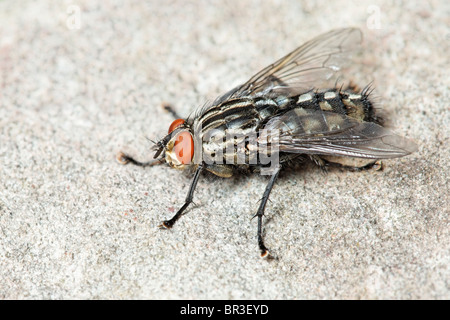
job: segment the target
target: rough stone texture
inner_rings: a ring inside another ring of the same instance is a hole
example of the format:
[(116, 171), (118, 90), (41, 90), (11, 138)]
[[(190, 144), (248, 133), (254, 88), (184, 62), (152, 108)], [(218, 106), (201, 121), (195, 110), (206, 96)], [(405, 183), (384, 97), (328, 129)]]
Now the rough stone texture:
[[(202, 299), (449, 299), (450, 260), (449, 209), (449, 80), (450, 6), (448, 1), (414, 2), (370, 1), (214, 1), (1, 1), (0, 7), (0, 299)], [(385, 171), (360, 173), (331, 170), (327, 175), (311, 165), (288, 169), (281, 174), (268, 203), (265, 227), (266, 244), (279, 259), (268, 262), (259, 258), (256, 241), (256, 220), (251, 220), (268, 178), (260, 176), (219, 179), (207, 175), (200, 179), (195, 197), (196, 205), (169, 232), (156, 229), (160, 221), (173, 215), (185, 198), (191, 177), (163, 166), (148, 168), (120, 166), (114, 156), (121, 149), (143, 159), (151, 157), (149, 140), (163, 136), (173, 118), (159, 107), (163, 101), (171, 103), (180, 114), (187, 115), (208, 100), (249, 78), (252, 74), (314, 36), (337, 27), (359, 26), (365, 34), (364, 66), (356, 77), (364, 79), (363, 86), (373, 79), (379, 106), (389, 113), (395, 131), (418, 141), (419, 151), (405, 158), (385, 161)]]

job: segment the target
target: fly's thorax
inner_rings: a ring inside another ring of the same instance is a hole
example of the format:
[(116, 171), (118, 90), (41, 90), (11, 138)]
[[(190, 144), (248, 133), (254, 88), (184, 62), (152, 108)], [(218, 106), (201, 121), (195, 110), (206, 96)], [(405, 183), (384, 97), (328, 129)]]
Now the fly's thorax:
[(195, 132), (198, 132), (203, 135), (210, 130), (234, 131), (245, 130), (249, 129), (254, 131), (259, 125), (259, 124), (267, 118), (272, 116), (280, 110), (281, 106), (278, 100), (269, 98), (259, 97), (253, 98), (245, 97), (235, 99), (226, 101), (218, 105), (213, 105), (206, 109), (196, 117), (193, 127)]
[(281, 107), (279, 100), (263, 97), (242, 97), (237, 99), (227, 100), (217, 105), (211, 106), (198, 115), (195, 120), (193, 126), (194, 130), (197, 134), (195, 145), (201, 146), (202, 158), (204, 161), (213, 163), (240, 164), (258, 164), (258, 160), (257, 155), (258, 151), (257, 144), (258, 129), (264, 121), (274, 115)]
[(256, 148), (257, 140), (257, 135), (254, 128), (249, 128), (245, 129), (226, 129), (222, 130), (218, 129), (212, 129), (206, 130), (202, 136), (202, 140), (201, 144), (202, 148), (202, 158), (206, 163), (225, 164), (257, 164), (256, 156), (257, 152)]

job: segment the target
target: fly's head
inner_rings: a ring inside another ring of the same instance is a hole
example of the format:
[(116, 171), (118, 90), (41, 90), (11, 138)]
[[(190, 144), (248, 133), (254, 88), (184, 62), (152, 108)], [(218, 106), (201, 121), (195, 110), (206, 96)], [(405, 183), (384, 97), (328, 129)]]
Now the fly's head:
[(156, 143), (156, 152), (154, 156), (155, 159), (161, 155), (171, 167), (182, 170), (192, 164), (194, 153), (194, 142), (192, 133), (189, 127), (187, 127), (184, 119), (178, 119), (173, 121), (168, 130), (168, 135)]

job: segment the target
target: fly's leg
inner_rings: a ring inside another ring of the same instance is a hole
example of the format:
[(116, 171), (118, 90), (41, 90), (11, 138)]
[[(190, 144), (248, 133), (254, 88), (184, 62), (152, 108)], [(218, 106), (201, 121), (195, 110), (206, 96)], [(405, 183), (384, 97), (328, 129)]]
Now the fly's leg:
[(181, 119), (182, 117), (174, 110), (172, 106), (166, 103), (163, 103), (162, 106), (165, 110), (171, 114), (175, 119)]
[(262, 234), (262, 218), (264, 214), (266, 204), (269, 197), (271, 191), (276, 180), (281, 169), (281, 166), (279, 166), (271, 177), (269, 182), (264, 192), (263, 196), (261, 200), (260, 205), (256, 214), (257, 215), (253, 216), (258, 218), (258, 227), (257, 231), (258, 241), (258, 245), (261, 251), (261, 257), (267, 257), (269, 256), (269, 252), (267, 248), (265, 247)]
[(310, 155), (310, 159), (318, 166), (321, 168), (324, 173), (327, 173), (328, 171), (328, 167), (330, 163), (330, 162), (327, 161), (316, 155)]
[(193, 195), (201, 172), (204, 166), (200, 165), (199, 165), (195, 172), (194, 177), (192, 181), (184, 204), (170, 220), (163, 221), (159, 227), (161, 229), (167, 229), (171, 228), (180, 217), (188, 206), (188, 205), (192, 203), (193, 199)]
[(131, 163), (137, 166), (145, 167), (150, 166), (158, 165), (163, 163), (165, 159), (154, 159), (147, 162), (141, 162), (126, 154), (122, 152), (119, 152), (116, 157), (117, 161), (121, 164), (125, 165), (129, 163)]

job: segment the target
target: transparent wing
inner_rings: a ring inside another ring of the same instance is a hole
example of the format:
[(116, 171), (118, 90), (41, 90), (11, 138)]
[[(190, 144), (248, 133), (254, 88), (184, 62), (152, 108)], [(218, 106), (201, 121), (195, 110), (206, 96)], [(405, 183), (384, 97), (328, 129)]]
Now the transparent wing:
[(400, 136), (385, 128), (375, 123), (358, 121), (345, 115), (319, 110), (294, 109), (279, 117), (272, 118), (264, 127), (259, 136), (258, 141), (259, 145), (265, 148), (277, 149), (281, 152), (309, 154), (343, 156), (376, 159), (385, 159), (405, 156), (417, 150), (417, 145), (412, 141)]
[(352, 52), (360, 46), (362, 39), (362, 34), (360, 30), (356, 28), (345, 28), (343, 29), (336, 29), (321, 35), (307, 42), (292, 52), (262, 70), (252, 77), (244, 84), (228, 92), (215, 101), (219, 103), (229, 99), (244, 96), (257, 96), (275, 93), (288, 93), (292, 95), (308, 91), (310, 89), (319, 87), (329, 80), (342, 68), (349, 64)]

